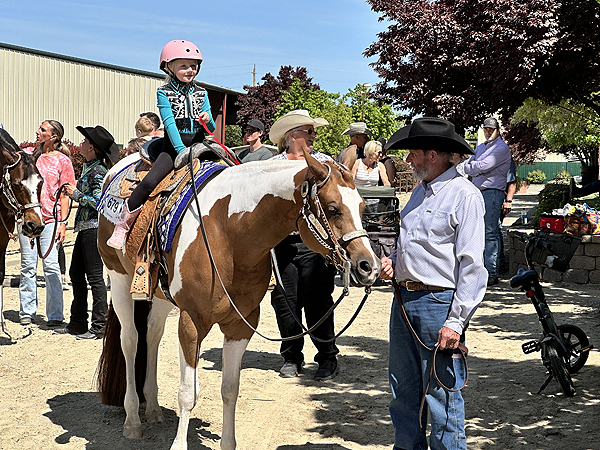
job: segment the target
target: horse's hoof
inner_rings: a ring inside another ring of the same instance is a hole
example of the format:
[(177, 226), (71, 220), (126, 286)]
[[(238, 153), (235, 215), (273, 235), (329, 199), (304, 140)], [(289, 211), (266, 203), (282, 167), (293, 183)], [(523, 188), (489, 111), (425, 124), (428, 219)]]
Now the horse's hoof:
[(125, 437), (129, 439), (140, 439), (142, 436), (142, 431), (141, 426), (136, 426), (134, 427), (125, 427), (123, 431), (124, 438)]
[(161, 409), (157, 411), (147, 412), (146, 415), (146, 419), (147, 423), (162, 423), (164, 420)]

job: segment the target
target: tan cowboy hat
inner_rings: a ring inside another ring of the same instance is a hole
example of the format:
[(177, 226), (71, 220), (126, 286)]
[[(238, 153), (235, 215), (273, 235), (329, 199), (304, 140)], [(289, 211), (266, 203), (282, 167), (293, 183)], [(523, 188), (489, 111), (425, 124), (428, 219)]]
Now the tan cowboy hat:
[(305, 125), (311, 125), (315, 128), (325, 125), (329, 125), (328, 121), (322, 118), (311, 118), (307, 110), (293, 110), (278, 119), (272, 126), (270, 130), (269, 137), (270, 140), (277, 145), (282, 139), (287, 132), (297, 127)]
[(365, 122), (356, 122), (356, 123), (352, 123), (350, 124), (348, 129), (345, 130), (342, 134), (342, 135), (346, 135), (351, 136), (359, 134), (363, 134), (367, 135), (371, 137), (373, 136), (373, 133), (368, 128)]

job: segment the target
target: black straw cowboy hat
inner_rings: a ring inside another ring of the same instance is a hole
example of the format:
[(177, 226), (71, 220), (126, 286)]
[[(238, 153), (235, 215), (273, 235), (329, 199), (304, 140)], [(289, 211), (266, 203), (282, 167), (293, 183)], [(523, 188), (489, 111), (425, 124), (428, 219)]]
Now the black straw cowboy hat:
[(472, 148), (465, 140), (465, 139), (456, 133), (454, 125), (450, 122), (446, 120), (438, 118), (425, 117), (416, 119), (411, 124), (400, 129), (390, 137), (385, 147), (386, 150), (393, 149), (411, 149), (434, 150), (442, 151), (451, 153), (468, 154), (475, 154)]
[(114, 163), (119, 160), (119, 149), (114, 140), (113, 136), (103, 126), (98, 125), (95, 127), (89, 127), (77, 126), (76, 129), (85, 137), (90, 141), (95, 148), (107, 155), (110, 160)]

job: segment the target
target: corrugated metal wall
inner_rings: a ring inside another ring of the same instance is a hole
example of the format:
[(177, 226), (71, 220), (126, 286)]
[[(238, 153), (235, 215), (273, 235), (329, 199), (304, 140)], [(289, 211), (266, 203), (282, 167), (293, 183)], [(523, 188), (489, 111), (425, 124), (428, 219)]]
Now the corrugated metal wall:
[(156, 105), (156, 88), (165, 82), (162, 79), (69, 61), (0, 47), (0, 122), (18, 143), (35, 140), (35, 132), (43, 120), (54, 119), (62, 123), (65, 128), (65, 137), (78, 145), (81, 141), (83, 136), (74, 128), (78, 125), (89, 126), (102, 125), (111, 132), (120, 146), (127, 143), (130, 138), (135, 137), (134, 126), (141, 112), (150, 111), (158, 112)]

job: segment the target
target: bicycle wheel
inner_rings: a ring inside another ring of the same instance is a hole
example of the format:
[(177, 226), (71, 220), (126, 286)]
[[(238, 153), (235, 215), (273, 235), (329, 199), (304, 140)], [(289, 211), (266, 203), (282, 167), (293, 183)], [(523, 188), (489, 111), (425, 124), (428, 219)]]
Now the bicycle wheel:
[(566, 364), (564, 360), (559, 356), (556, 348), (556, 344), (553, 342), (547, 346), (548, 357), (550, 362), (550, 370), (561, 386), (566, 396), (572, 396), (576, 392)]
[(588, 351), (582, 353), (581, 349), (589, 346), (589, 341), (587, 336), (583, 330), (574, 325), (568, 324), (564, 324), (557, 327), (568, 350), (568, 355), (565, 359), (570, 373), (576, 373), (583, 367), (587, 360), (589, 355)]

